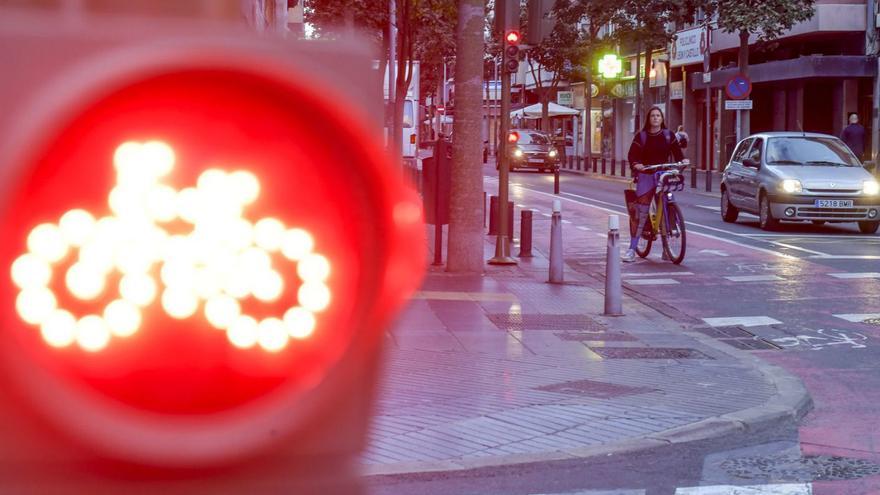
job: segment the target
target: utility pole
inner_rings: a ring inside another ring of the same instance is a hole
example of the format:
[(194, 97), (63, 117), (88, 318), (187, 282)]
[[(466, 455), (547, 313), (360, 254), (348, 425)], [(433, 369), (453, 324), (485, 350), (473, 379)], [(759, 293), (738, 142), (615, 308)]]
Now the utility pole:
[(496, 159), (498, 164), (499, 178), (498, 201), (498, 227), (495, 254), (487, 263), (495, 265), (510, 265), (518, 263), (510, 254), (510, 239), (513, 233), (508, 231), (509, 165), (508, 147), (509, 143), (511, 94), (511, 73), (517, 71), (519, 65), (520, 23), (520, 4), (518, 0), (495, 0), (496, 31), (500, 33), (502, 52), (500, 110), (500, 149)]
[[(388, 96), (386, 112), (393, 112), (396, 107), (396, 47), (397, 39), (396, 16), (396, 0), (389, 0), (389, 37), (388, 80)], [(388, 148), (394, 155), (397, 159), (401, 157), (401, 149), (400, 142), (402, 138), (402, 132), (393, 125), (393, 118), (391, 128), (389, 131)]]
[(712, 177), (711, 178), (712, 166), (712, 155), (713, 127), (711, 119), (711, 107), (712, 103), (711, 86), (711, 79), (706, 75), (710, 73), (711, 43), (710, 26), (708, 17), (707, 16), (705, 26), (706, 46), (704, 55), (703, 68), (703, 80), (706, 84), (705, 103), (705, 144), (704, 148), (706, 177), (705, 180), (705, 191), (711, 191)]
[(873, 87), (873, 100), (872, 109), (870, 117), (871, 121), (871, 154), (870, 158), (875, 164), (875, 174), (880, 166), (880, 152), (880, 114), (878, 108), (880, 105), (880, 40), (877, 39), (880, 34), (877, 23), (879, 11), (876, 0), (867, 0), (867, 7), (866, 53), (874, 58), (876, 69)]

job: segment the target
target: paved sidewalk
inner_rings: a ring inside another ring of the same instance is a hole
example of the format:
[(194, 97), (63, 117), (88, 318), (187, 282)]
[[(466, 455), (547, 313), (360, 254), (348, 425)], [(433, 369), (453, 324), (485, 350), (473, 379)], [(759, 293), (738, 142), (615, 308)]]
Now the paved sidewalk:
[[(514, 188), (510, 198), (540, 211), (534, 215), (535, 256), (512, 267), (487, 266), (484, 276), (459, 276), (433, 266), (422, 287), (389, 335), (385, 371), (369, 446), (362, 459), (366, 475), (452, 470), (583, 457), (697, 440), (795, 421), (808, 411), (812, 404), (801, 382), (781, 370), (692, 329), (702, 322), (674, 320), (630, 297), (624, 296), (624, 317), (603, 317), (604, 275), (565, 267), (566, 284), (548, 284), (547, 242), (550, 196)], [(566, 258), (594, 260), (584, 266), (605, 266), (607, 212), (565, 201), (563, 230)], [(487, 259), (494, 253), (494, 237), (487, 237), (484, 246)], [(681, 269), (671, 264), (662, 265), (667, 272)], [(628, 264), (624, 275), (637, 275)]]

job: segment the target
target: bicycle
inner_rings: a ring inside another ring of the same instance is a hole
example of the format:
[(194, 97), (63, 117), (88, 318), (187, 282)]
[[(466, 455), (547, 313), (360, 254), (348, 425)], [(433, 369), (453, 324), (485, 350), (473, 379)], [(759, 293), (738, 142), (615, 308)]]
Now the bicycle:
[[(307, 339), (316, 329), (316, 316), (331, 304), (331, 292), (326, 283), (331, 267), (328, 259), (316, 251), (312, 234), (300, 228), (292, 228), (271, 217), (248, 221), (243, 211), (261, 195), (258, 177), (245, 170), (227, 171), (214, 168), (202, 171), (195, 186), (177, 190), (162, 181), (174, 169), (174, 149), (161, 141), (141, 143), (128, 141), (117, 148), (114, 158), (118, 180), (107, 197), (112, 214), (100, 217), (77, 207), (64, 213), (57, 224), (49, 222), (34, 226), (27, 238), (27, 250), (12, 265), (12, 280), (21, 290), (15, 302), (20, 319), (38, 328), (46, 344), (60, 349), (77, 343), (84, 351), (99, 352), (115, 338), (129, 338), (141, 328), (146, 308), (156, 300), (169, 318), (182, 319), (192, 317), (202, 309), (208, 325), (225, 332), (230, 344), (242, 350), (258, 346), (268, 352), (280, 352), (292, 341)], [(261, 318), (247, 314), (242, 303), (251, 298), (260, 304), (278, 301), (289, 283), (271, 256), (296, 264), (296, 302), (282, 314)], [(68, 293), (81, 305), (100, 306), (89, 314), (78, 315), (61, 304), (50, 281), (59, 275)], [(119, 279), (116, 291), (109, 282)]]
[[(673, 192), (684, 190), (684, 177), (681, 171), (687, 166), (679, 162), (645, 166), (644, 171), (653, 171), (659, 174), (653, 200), (650, 204), (649, 219), (645, 224), (637, 245), (636, 252), (641, 259), (647, 257), (659, 232), (664, 254), (673, 264), (679, 264), (684, 260), (686, 249), (686, 231), (684, 217), (674, 198)], [(635, 237), (638, 226), (638, 216), (634, 202), (635, 180), (630, 185), (633, 201), (627, 201), (627, 206), (630, 217), (630, 235)]]

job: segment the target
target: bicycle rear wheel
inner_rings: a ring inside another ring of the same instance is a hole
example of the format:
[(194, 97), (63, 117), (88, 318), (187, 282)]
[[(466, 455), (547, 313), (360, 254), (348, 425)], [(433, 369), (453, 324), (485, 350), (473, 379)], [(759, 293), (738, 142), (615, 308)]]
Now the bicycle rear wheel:
[(679, 264), (683, 261), (686, 251), (686, 236), (685, 223), (680, 208), (674, 203), (670, 203), (666, 205), (666, 213), (667, 217), (666, 224), (669, 228), (664, 228), (661, 236), (664, 252), (669, 259), (675, 264)]
[(653, 242), (652, 237), (645, 237), (644, 232), (652, 231), (650, 220), (647, 221), (643, 231), (643, 233), (637, 234), (636, 231), (638, 227), (638, 216), (637, 215), (630, 215), (630, 234), (631, 238), (639, 235), (639, 240), (636, 248), (636, 252), (640, 258), (646, 258), (650, 252)]

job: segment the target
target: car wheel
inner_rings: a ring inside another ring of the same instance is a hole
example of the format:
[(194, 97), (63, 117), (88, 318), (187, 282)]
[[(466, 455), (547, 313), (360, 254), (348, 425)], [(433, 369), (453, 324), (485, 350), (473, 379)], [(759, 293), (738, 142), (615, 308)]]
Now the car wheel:
[(865, 234), (875, 234), (880, 226), (880, 221), (858, 221), (860, 231)]
[(721, 212), (722, 220), (728, 223), (732, 223), (736, 221), (738, 217), (739, 211), (730, 201), (729, 196), (727, 189), (722, 190), (721, 203)]
[(764, 230), (769, 231), (774, 230), (778, 227), (779, 223), (777, 219), (773, 218), (772, 214), (770, 202), (765, 193), (761, 193), (760, 199), (759, 212), (760, 227)]

